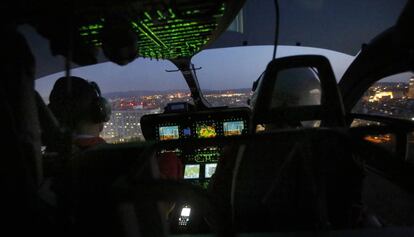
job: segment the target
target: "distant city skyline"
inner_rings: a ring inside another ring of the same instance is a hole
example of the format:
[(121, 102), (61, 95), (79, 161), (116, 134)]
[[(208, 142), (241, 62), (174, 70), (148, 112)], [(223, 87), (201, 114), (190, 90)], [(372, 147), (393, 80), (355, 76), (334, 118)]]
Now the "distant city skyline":
[[(251, 88), (253, 81), (257, 79), (271, 59), (273, 51), (273, 46), (250, 46), (246, 47), (236, 47), (205, 50), (194, 56), (192, 61), (196, 67), (202, 67), (197, 72), (199, 83), (202, 90), (221, 90), (245, 88)], [(71, 75), (78, 76), (98, 83), (103, 93), (122, 92), (138, 90), (156, 91), (173, 90), (188, 90), (188, 86), (180, 72), (166, 72), (165, 70), (176, 69), (175, 65), (166, 60), (154, 60), (139, 58), (133, 62), (125, 66), (120, 66), (110, 62), (101, 63), (95, 65), (75, 68), (71, 71)], [(355, 57), (349, 55), (329, 50), (306, 47), (292, 46), (278, 46), (277, 57), (283, 57), (292, 55), (307, 54), (318, 54), (326, 56), (330, 61), (334, 70), (337, 80), (341, 78), (345, 71), (352, 62)], [(59, 72), (36, 80), (36, 89), (44, 98), (48, 97), (55, 81), (60, 77), (64, 76), (64, 72)], [(409, 80), (399, 76), (399, 77), (390, 77), (390, 81)], [(410, 77), (408, 73), (406, 77)]]
[[(202, 89), (219, 89), (250, 88), (254, 80), (256, 80), (271, 59), (273, 51), (273, 46), (250, 46), (246, 47), (236, 47), (205, 50), (194, 56), (192, 61), (196, 67), (203, 67), (196, 72)], [(103, 93), (136, 90), (157, 90), (180, 89), (188, 89), (186, 82), (180, 72), (166, 72), (165, 70), (177, 69), (170, 61), (162, 60), (153, 60), (138, 58), (133, 62), (125, 66), (119, 66), (111, 62), (107, 62), (89, 66), (75, 68), (71, 72), (72, 75), (79, 76), (89, 80), (96, 81), (99, 85)], [(334, 66), (337, 77), (342, 76), (345, 70), (352, 61), (354, 57), (344, 54), (328, 50), (305, 47), (289, 46), (279, 46), (277, 56), (280, 57), (291, 55), (304, 54), (321, 54), (327, 56), (331, 61)], [(47, 97), (52, 89), (53, 84), (59, 77), (64, 76), (64, 72), (61, 72), (43, 77), (36, 80), (36, 88), (43, 97)]]

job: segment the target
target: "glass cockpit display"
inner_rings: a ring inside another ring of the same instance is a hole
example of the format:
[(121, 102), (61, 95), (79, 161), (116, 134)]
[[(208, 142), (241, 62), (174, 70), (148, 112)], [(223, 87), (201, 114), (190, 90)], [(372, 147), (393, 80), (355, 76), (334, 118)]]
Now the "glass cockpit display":
[(223, 122), (223, 130), (224, 136), (229, 136), (242, 135), (244, 128), (245, 130), (244, 122), (242, 121), (230, 121), (226, 122)]
[(200, 176), (200, 165), (198, 164), (187, 164), (186, 166), (185, 164), (184, 175), (184, 179), (198, 179)]
[(249, 130), (249, 121), (251, 111), (247, 108), (231, 108), (203, 111), (191, 111), (177, 112), (180, 108), (173, 107), (168, 113), (143, 116), (141, 120), (143, 131), (146, 139), (159, 141), (159, 148), (156, 154), (161, 156), (165, 153), (173, 153), (180, 161), (183, 168), (181, 176), (187, 182), (205, 188), (207, 188), (223, 155), (224, 150), (222, 143), (215, 143), (215, 139), (226, 141), (225, 136), (230, 141), (234, 137), (241, 136), (247, 134)]
[(191, 137), (192, 133), (191, 132), (191, 128), (187, 127), (185, 128), (183, 128), (183, 131), (182, 129), (184, 137)]
[(216, 124), (214, 123), (197, 123), (196, 126), (196, 130), (197, 138), (213, 138), (217, 136), (217, 131)]
[(177, 126), (162, 126), (160, 127), (159, 128), (159, 139), (162, 141), (166, 140), (170, 140), (179, 139), (179, 127)]
[(217, 165), (216, 163), (211, 163), (213, 164), (205, 164), (205, 178), (211, 178), (214, 173), (215, 173)]

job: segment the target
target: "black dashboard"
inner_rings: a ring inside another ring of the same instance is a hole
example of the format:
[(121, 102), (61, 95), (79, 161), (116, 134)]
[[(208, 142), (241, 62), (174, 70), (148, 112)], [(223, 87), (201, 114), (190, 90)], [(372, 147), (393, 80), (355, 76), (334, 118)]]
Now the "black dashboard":
[[(222, 137), (245, 135), (249, 130), (250, 116), (251, 110), (245, 106), (241, 108), (230, 108), (191, 112), (169, 113), (145, 115), (141, 119), (141, 126), (145, 140), (155, 140), (160, 142), (164, 141), (175, 140), (212, 138)], [(214, 173), (218, 160), (222, 155), (222, 147), (218, 146), (205, 146), (187, 145), (183, 144), (170, 150), (160, 150), (159, 153), (168, 152), (174, 152), (179, 158), (183, 164), (184, 168), (183, 179), (187, 180), (192, 183), (207, 187), (209, 180)]]
[(154, 114), (146, 115), (141, 118), (141, 126), (144, 137), (148, 140), (155, 140), (160, 141), (181, 139), (194, 138), (209, 138), (241, 135), (247, 133), (249, 124), (250, 113), (250, 109), (246, 107), (240, 108), (231, 108), (216, 110), (211, 110), (195, 112), (172, 113)]

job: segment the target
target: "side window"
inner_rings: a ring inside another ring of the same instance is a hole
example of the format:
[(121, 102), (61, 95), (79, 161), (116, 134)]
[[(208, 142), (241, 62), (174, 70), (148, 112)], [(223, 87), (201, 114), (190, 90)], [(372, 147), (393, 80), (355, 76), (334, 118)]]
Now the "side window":
[(238, 32), (239, 33), (243, 33), (244, 31), (244, 19), (243, 8), (238, 14), (233, 21), (229, 26), (227, 30), (230, 31)]
[[(384, 78), (372, 85), (365, 93), (353, 109), (351, 113), (366, 115), (375, 115), (383, 117), (403, 119), (405, 120), (414, 121), (414, 72), (406, 72)], [(368, 136), (364, 138), (371, 142), (379, 145), (393, 152), (397, 152), (397, 139), (395, 134), (384, 134), (386, 135), (374, 136)], [(408, 133), (406, 142), (407, 142), (405, 157), (400, 157), (411, 163), (414, 163), (414, 133)], [(367, 126), (384, 125), (384, 123), (367, 119), (354, 119), (350, 127)]]
[(406, 72), (387, 77), (382, 79), (371, 86), (353, 109), (353, 113), (363, 114), (378, 115), (388, 117), (412, 120), (414, 121), (414, 72)]

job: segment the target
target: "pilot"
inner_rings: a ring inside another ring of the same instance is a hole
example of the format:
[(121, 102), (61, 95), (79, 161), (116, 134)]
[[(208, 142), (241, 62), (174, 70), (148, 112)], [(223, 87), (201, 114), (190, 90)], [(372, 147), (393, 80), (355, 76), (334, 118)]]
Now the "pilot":
[(104, 139), (100, 137), (105, 122), (109, 121), (111, 113), (111, 107), (105, 98), (101, 96), (101, 90), (95, 82), (91, 82), (79, 77), (72, 76), (70, 77), (60, 77), (55, 83), (49, 97), (50, 102), (48, 106), (59, 121), (64, 127), (70, 129), (74, 134), (74, 138), (73, 143), (82, 150), (99, 144), (105, 143)]
[[(53, 113), (64, 127), (69, 128), (74, 134), (73, 143), (81, 150), (95, 146), (106, 142), (100, 135), (103, 129), (105, 122), (109, 121), (111, 113), (111, 107), (105, 98), (101, 96), (101, 92), (98, 86), (95, 82), (91, 82), (79, 77), (71, 76), (70, 78), (64, 77), (59, 78), (55, 83), (49, 97), (49, 107)], [(159, 166), (162, 178), (180, 179), (182, 175), (182, 166), (177, 157), (172, 153), (162, 153), (159, 158)], [(67, 93), (70, 86), (71, 88), (71, 93)]]
[[(81, 151), (102, 144), (107, 143), (100, 135), (103, 129), (105, 122), (109, 121), (111, 113), (111, 107), (105, 98), (101, 96), (101, 91), (97, 84), (79, 77), (73, 76), (69, 77), (61, 77), (55, 83), (49, 97), (49, 108), (63, 126), (69, 129), (73, 132), (73, 144)], [(181, 162), (174, 153), (164, 153), (157, 157), (160, 174), (160, 178), (165, 179), (172, 179), (174, 180), (181, 179), (183, 171)], [(174, 206), (174, 203), (161, 203), (161, 206), (167, 218)], [(68, 92), (70, 87), (71, 93)]]

